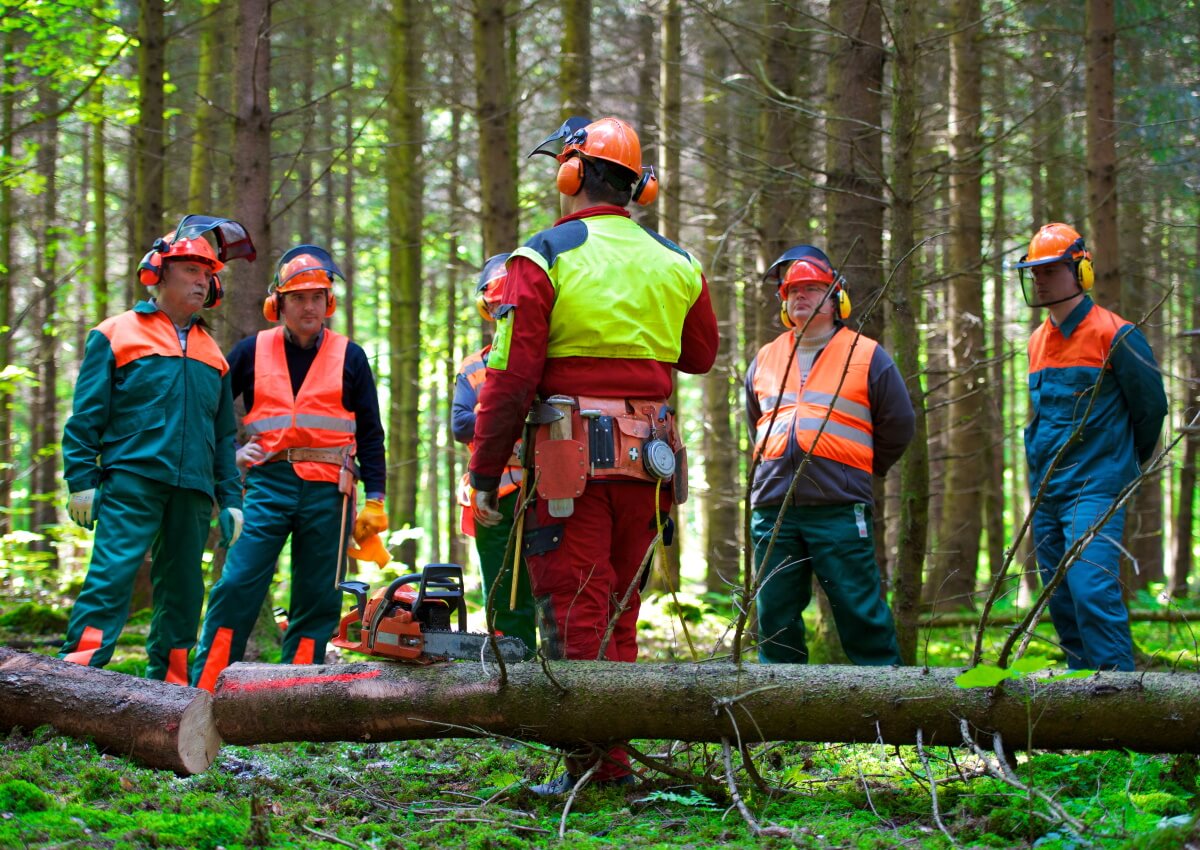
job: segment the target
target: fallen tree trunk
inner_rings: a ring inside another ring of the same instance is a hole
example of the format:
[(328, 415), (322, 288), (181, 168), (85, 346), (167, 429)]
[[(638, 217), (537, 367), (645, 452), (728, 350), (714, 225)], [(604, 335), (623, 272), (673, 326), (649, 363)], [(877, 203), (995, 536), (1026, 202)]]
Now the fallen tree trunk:
[(222, 743), (213, 720), (211, 695), (206, 691), (145, 679), (0, 647), (0, 729), (8, 730), (18, 726), (30, 730), (48, 724), (61, 734), (76, 738), (91, 738), (102, 751), (131, 758), (148, 766), (187, 775), (202, 772), (210, 766)]
[[(1129, 621), (1134, 622), (1194, 623), (1200, 626), (1200, 611), (1167, 608), (1161, 609), (1133, 610), (1129, 611)], [(919, 623), (922, 628), (964, 627), (977, 628), (980, 614), (967, 612), (951, 612), (929, 615)], [(989, 617), (987, 627), (1011, 626), (1021, 622), (1027, 612), (1019, 612), (1011, 614), (993, 615)], [(1048, 625), (1050, 621), (1048, 615), (1041, 621)]]
[(740, 671), (730, 664), (625, 664), (598, 662), (557, 662), (547, 665), (554, 681), (536, 664), (508, 665), (509, 684), (502, 689), (474, 663), (418, 667), (377, 661), (334, 666), (288, 666), (235, 664), (221, 673), (213, 703), (217, 728), (226, 742), (244, 744), (307, 740), (381, 741), (497, 734), (560, 744), (635, 739), (795, 741), (912, 744), (921, 728), (925, 745), (961, 745), (959, 718), (966, 718), (979, 734), (1001, 733), (1010, 746), (1076, 749), (1130, 749), (1143, 752), (1200, 752), (1200, 676), (1162, 673), (1102, 673), (1083, 679), (1050, 681), (1044, 676), (1008, 680), (1001, 687), (965, 689), (954, 684), (957, 668), (887, 668), (747, 664)]

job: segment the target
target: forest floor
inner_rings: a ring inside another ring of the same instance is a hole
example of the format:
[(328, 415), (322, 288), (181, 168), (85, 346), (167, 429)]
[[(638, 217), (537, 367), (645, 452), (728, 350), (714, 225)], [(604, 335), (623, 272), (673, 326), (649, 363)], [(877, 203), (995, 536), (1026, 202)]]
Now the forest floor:
[[(756, 781), (733, 753), (737, 790), (760, 831), (756, 833), (733, 803), (720, 746), (641, 740), (634, 745), (694, 777), (689, 783), (641, 766), (635, 787), (583, 789), (573, 800), (539, 798), (527, 787), (558, 775), (562, 762), (543, 746), (485, 739), (382, 743), (299, 743), (223, 748), (209, 771), (186, 779), (140, 766), (43, 729), (14, 731), (0, 740), (0, 848), (390, 848), (661, 847), (944, 848), (1199, 848), (1200, 762), (1195, 756), (1164, 756), (1117, 752), (1020, 752), (1009, 782), (990, 776), (982, 760), (960, 748), (786, 743), (758, 746), (751, 753)], [(0, 643), (52, 654), (65, 624), (64, 612), (18, 596), (0, 603)], [(1196, 669), (1196, 639), (1177, 625), (1137, 623), (1133, 632), (1146, 664), (1156, 669)], [(644, 659), (665, 660), (687, 654), (674, 603), (662, 596), (647, 603), (639, 629)], [(706, 647), (718, 645), (729, 615), (703, 596), (684, 595), (680, 600), (694, 643)], [(940, 629), (923, 632), (922, 659), (936, 665), (964, 665), (971, 645), (971, 629)], [(143, 646), (148, 617), (134, 616), (110, 668), (138, 675), (144, 668)], [(929, 774), (935, 776), (936, 800), (930, 792)]]

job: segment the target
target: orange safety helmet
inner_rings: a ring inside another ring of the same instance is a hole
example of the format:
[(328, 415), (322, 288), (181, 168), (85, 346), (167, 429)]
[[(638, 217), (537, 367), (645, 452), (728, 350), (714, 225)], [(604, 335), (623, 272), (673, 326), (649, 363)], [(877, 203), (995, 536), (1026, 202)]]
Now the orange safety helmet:
[[(161, 284), (164, 261), (188, 260), (207, 265), (213, 273), (203, 307), (210, 308), (218, 306), (223, 296), (223, 288), (217, 273), (223, 269), (226, 261), (236, 259), (255, 260), (256, 253), (250, 236), (241, 224), (233, 220), (204, 215), (190, 214), (184, 216), (174, 230), (155, 241), (150, 251), (143, 257), (138, 266), (138, 279), (143, 285), (152, 286)], [(204, 236), (212, 232), (217, 249)]]
[(1094, 287), (1094, 272), (1090, 253), (1087, 249), (1083, 238), (1072, 226), (1059, 222), (1052, 222), (1041, 227), (1031, 240), (1028, 251), (1015, 266), (1019, 272), (1023, 293), (1029, 306), (1049, 306), (1033, 304), (1029, 298), (1025, 269), (1062, 262), (1070, 265), (1081, 290), (1086, 293)]
[(290, 249), (281, 256), (277, 264), (275, 274), (263, 306), (263, 315), (270, 322), (278, 321), (281, 314), (280, 303), (282, 293), (318, 289), (327, 290), (326, 318), (331, 317), (336, 309), (336, 299), (333, 289), (333, 276), (345, 280), (344, 276), (328, 252), (318, 246), (303, 244)]
[(486, 321), (496, 322), (497, 312), (500, 308), (504, 292), (504, 287), (507, 277), (506, 262), (510, 255), (509, 252), (492, 256), (485, 261), (476, 288), (476, 305), (480, 315)]
[(844, 277), (833, 267), (828, 257), (818, 248), (808, 245), (797, 245), (785, 251), (769, 268), (764, 276), (764, 282), (775, 284), (781, 304), (781, 320), (788, 329), (794, 326), (787, 310), (786, 298), (788, 289), (806, 282), (817, 282), (831, 286), (829, 298), (834, 302), (837, 319), (845, 320), (849, 318), (852, 308)]
[[(573, 196), (582, 189), (585, 164), (588, 159), (610, 162), (627, 170), (636, 181), (630, 199), (643, 206), (652, 203), (657, 196), (658, 182), (652, 166), (643, 167), (640, 142), (636, 132), (627, 122), (615, 117), (607, 117), (591, 122), (577, 116), (568, 119), (558, 130), (535, 148), (528, 156), (541, 153), (556, 157), (560, 165), (556, 181), (560, 193)], [(555, 154), (551, 148), (561, 139), (562, 145), (561, 151)]]

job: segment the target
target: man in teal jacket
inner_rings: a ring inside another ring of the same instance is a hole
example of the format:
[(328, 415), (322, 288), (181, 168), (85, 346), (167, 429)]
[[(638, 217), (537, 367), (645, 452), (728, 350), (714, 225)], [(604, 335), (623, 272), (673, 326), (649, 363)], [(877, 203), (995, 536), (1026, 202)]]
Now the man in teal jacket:
[[(152, 552), (153, 613), (147, 645), (147, 677), (187, 685), (187, 657), (195, 642), (203, 596), (201, 560), (211, 521), (213, 500), (220, 505), (221, 544), (229, 547), (241, 531), (241, 492), (234, 451), (235, 424), (228, 365), (197, 313), (219, 302), (221, 260), (203, 234), (221, 227), (216, 239), (224, 256), (228, 238), (245, 231), (233, 222), (189, 216), (178, 229), (157, 242), (140, 266), (139, 280), (154, 289), (155, 297), (101, 323), (89, 333), (76, 386), (73, 413), (66, 425), (62, 444), (72, 520), (86, 529), (96, 528), (93, 554), (84, 585), (71, 614), (60, 658), (100, 668), (109, 661), (128, 616), (134, 580), (148, 547)], [(253, 257), (253, 248), (246, 237), (237, 255)]]

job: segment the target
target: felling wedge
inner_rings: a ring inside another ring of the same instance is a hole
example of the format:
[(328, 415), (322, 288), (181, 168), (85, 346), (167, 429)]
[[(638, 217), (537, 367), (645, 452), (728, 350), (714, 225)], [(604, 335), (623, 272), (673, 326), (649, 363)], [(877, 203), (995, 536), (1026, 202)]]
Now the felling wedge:
[[(451, 564), (429, 564), (419, 573), (404, 575), (370, 595), (368, 584), (356, 581), (342, 582), (338, 587), (355, 598), (355, 607), (341, 619), (337, 636), (331, 641), (336, 647), (373, 656), (416, 664), (426, 664), (450, 660), (495, 660), (490, 635), (467, 632), (462, 567)], [(495, 644), (504, 662), (520, 662), (526, 657), (526, 646), (520, 638), (496, 635)], [(452, 616), (457, 613), (457, 630), (452, 629)]]

